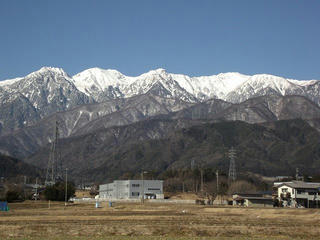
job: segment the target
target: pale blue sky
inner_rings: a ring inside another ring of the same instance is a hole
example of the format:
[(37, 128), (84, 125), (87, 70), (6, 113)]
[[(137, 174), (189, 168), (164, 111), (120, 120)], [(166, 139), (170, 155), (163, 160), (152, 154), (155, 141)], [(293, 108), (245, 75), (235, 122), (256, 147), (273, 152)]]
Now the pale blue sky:
[(116, 69), (127, 75), (138, 75), (149, 70), (161, 67), (170, 72), (192, 75), (209, 75), (225, 72), (235, 71), (247, 74), (266, 73), (299, 79), (320, 79), (320, 0), (223, 0), (219, 1), (211, 0), (78, 0), (0, 0), (0, 80), (23, 76), (44, 66), (62, 67), (71, 75), (91, 67), (111, 68)]

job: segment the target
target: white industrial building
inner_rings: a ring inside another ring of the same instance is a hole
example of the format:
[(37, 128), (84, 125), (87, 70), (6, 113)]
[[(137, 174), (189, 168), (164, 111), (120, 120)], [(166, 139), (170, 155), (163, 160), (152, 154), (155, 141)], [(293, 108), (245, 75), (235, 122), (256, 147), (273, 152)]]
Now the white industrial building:
[(104, 184), (99, 186), (99, 198), (102, 199), (141, 199), (143, 195), (145, 199), (164, 199), (163, 188), (163, 180), (117, 180), (108, 184)]
[(281, 202), (283, 206), (298, 207), (320, 207), (320, 183), (311, 182), (295, 181), (289, 182), (282, 182), (274, 183), (274, 187), (276, 190), (276, 198)]

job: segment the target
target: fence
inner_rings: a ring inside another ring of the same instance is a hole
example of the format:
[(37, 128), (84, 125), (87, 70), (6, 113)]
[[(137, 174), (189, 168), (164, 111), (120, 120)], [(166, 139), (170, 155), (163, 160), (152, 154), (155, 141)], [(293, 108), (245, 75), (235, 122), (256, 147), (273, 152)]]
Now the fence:
[[(102, 198), (98, 199), (88, 198), (85, 198), (81, 199), (70, 199), (71, 201), (79, 203), (94, 203), (98, 201), (99, 202), (110, 202), (108, 201), (115, 202), (123, 202), (123, 203), (127, 202), (131, 203), (136, 202), (138, 203), (141, 202), (141, 199), (110, 199)], [(182, 200), (160, 199), (145, 199), (145, 202), (154, 203), (163, 203), (182, 204), (195, 204), (195, 200)]]

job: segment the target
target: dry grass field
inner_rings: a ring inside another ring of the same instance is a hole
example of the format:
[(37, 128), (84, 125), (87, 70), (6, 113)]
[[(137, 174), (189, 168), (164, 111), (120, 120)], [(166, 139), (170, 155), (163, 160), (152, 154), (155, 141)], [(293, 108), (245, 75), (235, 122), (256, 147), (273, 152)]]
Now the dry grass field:
[(95, 209), (93, 204), (71, 204), (65, 209), (63, 203), (53, 203), (48, 210), (48, 202), (39, 202), (10, 203), (10, 212), (0, 212), (0, 239), (113, 239), (182, 239), (284, 239), (320, 239), (320, 210), (310, 209), (265, 209), (220, 207), (147, 203), (143, 205), (139, 203), (117, 203), (112, 207), (108, 207), (105, 202), (100, 209)]

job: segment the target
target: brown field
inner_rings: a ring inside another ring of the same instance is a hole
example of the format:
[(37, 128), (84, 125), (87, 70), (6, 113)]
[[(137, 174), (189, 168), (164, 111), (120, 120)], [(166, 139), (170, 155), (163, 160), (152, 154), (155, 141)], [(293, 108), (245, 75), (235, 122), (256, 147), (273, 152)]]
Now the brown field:
[(218, 207), (191, 205), (184, 205), (147, 203), (143, 205), (139, 203), (117, 203), (110, 209), (105, 202), (101, 208), (95, 209), (93, 204), (71, 204), (65, 209), (63, 203), (53, 203), (48, 210), (48, 202), (27, 202), (10, 204), (10, 212), (0, 212), (0, 239), (123, 239), (220, 239), (320, 239), (320, 209), (271, 209)]

